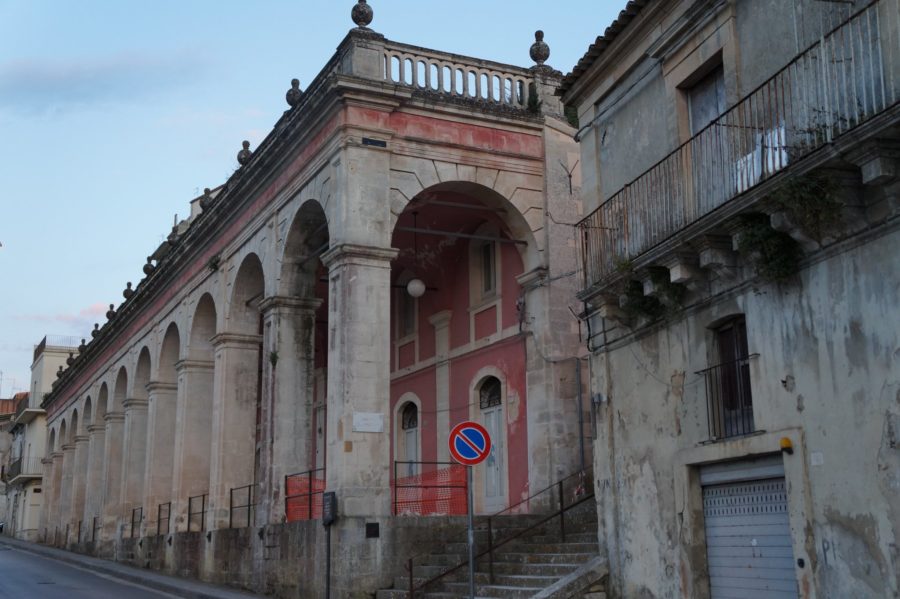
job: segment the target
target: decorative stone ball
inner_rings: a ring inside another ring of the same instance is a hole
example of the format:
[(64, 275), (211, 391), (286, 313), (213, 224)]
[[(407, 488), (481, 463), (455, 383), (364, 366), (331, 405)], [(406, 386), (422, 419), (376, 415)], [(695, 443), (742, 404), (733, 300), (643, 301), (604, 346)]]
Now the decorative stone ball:
[(63, 367), (64, 366), (60, 365), (58, 370), (56, 374), (57, 378), (61, 378), (63, 375)]
[(143, 267), (143, 271), (145, 275), (149, 275), (154, 271), (156, 267), (152, 264), (152, 259), (151, 257), (147, 257), (147, 261), (145, 265)]
[(351, 12), (351, 16), (354, 23), (361, 28), (365, 28), (373, 21), (373, 9), (367, 4), (366, 0), (360, 0), (353, 8)]
[(302, 92), (300, 89), (300, 84), (299, 80), (295, 78), (291, 82), (291, 87), (286, 93), (286, 100), (289, 106), (293, 107), (298, 104), (302, 96)]
[(75, 360), (73, 352), (69, 352), (68, 358), (66, 359), (66, 363), (68, 366), (72, 366), (74, 364)]
[(126, 300), (133, 296), (134, 292), (132, 288), (132, 284), (131, 282), (127, 282), (126, 287), (123, 291), (123, 296)]
[(95, 322), (94, 328), (91, 332), (91, 334), (92, 338), (96, 338), (99, 334), (99, 324)]
[(177, 243), (179, 235), (178, 234), (178, 225), (174, 225), (167, 239), (168, 243), (173, 246)]
[(210, 208), (213, 202), (213, 199), (211, 195), (211, 191), (209, 188), (205, 188), (204, 193), (200, 200), (200, 205), (202, 210), (206, 210)]
[(107, 311), (106, 316), (108, 320), (112, 320), (115, 316), (116, 312), (114, 308), (114, 304), (110, 304), (109, 306), (109, 310)]
[(540, 30), (535, 32), (535, 40), (530, 49), (530, 57), (539, 65), (543, 65), (550, 56), (550, 48), (544, 41), (544, 32)]
[(78, 347), (78, 349), (79, 353), (83, 353), (85, 352), (87, 347), (85, 338), (81, 338), (81, 343)]
[(242, 166), (246, 165), (250, 160), (252, 154), (249, 149), (251, 143), (245, 139), (242, 143), (242, 149), (237, 155), (237, 159), (238, 163)]

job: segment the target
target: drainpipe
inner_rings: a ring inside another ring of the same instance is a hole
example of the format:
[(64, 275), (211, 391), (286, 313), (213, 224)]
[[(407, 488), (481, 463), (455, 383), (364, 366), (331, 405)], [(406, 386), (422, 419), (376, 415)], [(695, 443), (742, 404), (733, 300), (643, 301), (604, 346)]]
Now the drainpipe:
[(584, 436), (584, 414), (583, 405), (582, 382), (581, 359), (575, 356), (575, 374), (577, 393), (577, 401), (579, 432), (579, 446), (580, 468), (583, 473), (586, 469), (585, 443)]

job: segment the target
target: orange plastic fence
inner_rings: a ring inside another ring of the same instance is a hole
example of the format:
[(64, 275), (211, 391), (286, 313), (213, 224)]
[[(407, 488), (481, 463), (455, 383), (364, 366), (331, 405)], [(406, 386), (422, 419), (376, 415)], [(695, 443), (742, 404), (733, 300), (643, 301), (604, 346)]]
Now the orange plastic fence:
[(322, 494), (325, 489), (325, 480), (321, 478), (312, 478), (305, 474), (286, 477), (286, 495), (285, 504), (286, 518), (288, 522), (320, 519), (322, 515)]
[[(448, 467), (427, 471), (393, 480), (394, 502), (394, 515), (465, 515), (467, 511), (467, 496), (466, 467), (459, 465), (452, 465)], [(426, 466), (417, 464), (418, 469)]]

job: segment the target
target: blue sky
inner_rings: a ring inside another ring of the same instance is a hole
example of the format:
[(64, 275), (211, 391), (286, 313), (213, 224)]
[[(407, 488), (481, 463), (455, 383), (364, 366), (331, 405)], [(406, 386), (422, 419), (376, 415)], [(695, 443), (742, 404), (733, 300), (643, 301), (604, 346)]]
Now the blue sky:
[[(241, 140), (249, 139), (255, 147), (285, 109), (284, 94), (294, 76), (305, 86), (320, 70), (350, 27), (353, 0), (243, 0), (0, 0), (0, 341), (0, 398), (28, 387), (32, 348), (45, 334), (87, 337), (95, 321), (102, 323), (109, 303), (120, 304), (126, 281), (139, 282), (144, 261), (171, 228), (174, 215), (185, 216), (189, 200), (205, 187), (215, 187), (234, 169)], [(417, 0), (369, 0), (376, 14), (371, 27), (392, 40), (525, 66), (535, 29), (543, 29), (551, 49), (549, 64), (566, 73), (624, 6), (625, 0)]]

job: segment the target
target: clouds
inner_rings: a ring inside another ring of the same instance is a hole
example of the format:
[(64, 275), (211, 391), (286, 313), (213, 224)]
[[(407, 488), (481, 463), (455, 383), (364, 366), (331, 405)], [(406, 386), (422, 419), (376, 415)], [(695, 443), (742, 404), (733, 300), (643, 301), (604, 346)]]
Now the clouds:
[(96, 303), (73, 313), (41, 314), (31, 314), (19, 315), (15, 317), (15, 320), (45, 323), (62, 323), (72, 330), (77, 330), (85, 332), (93, 328), (93, 323), (104, 320), (108, 308), (108, 304)]
[(198, 53), (183, 52), (162, 56), (131, 53), (93, 59), (52, 61), (41, 59), (23, 59), (0, 64), (0, 108), (23, 114), (34, 115), (54, 114), (79, 109), (131, 102), (185, 86), (204, 76), (208, 69), (206, 61)]

